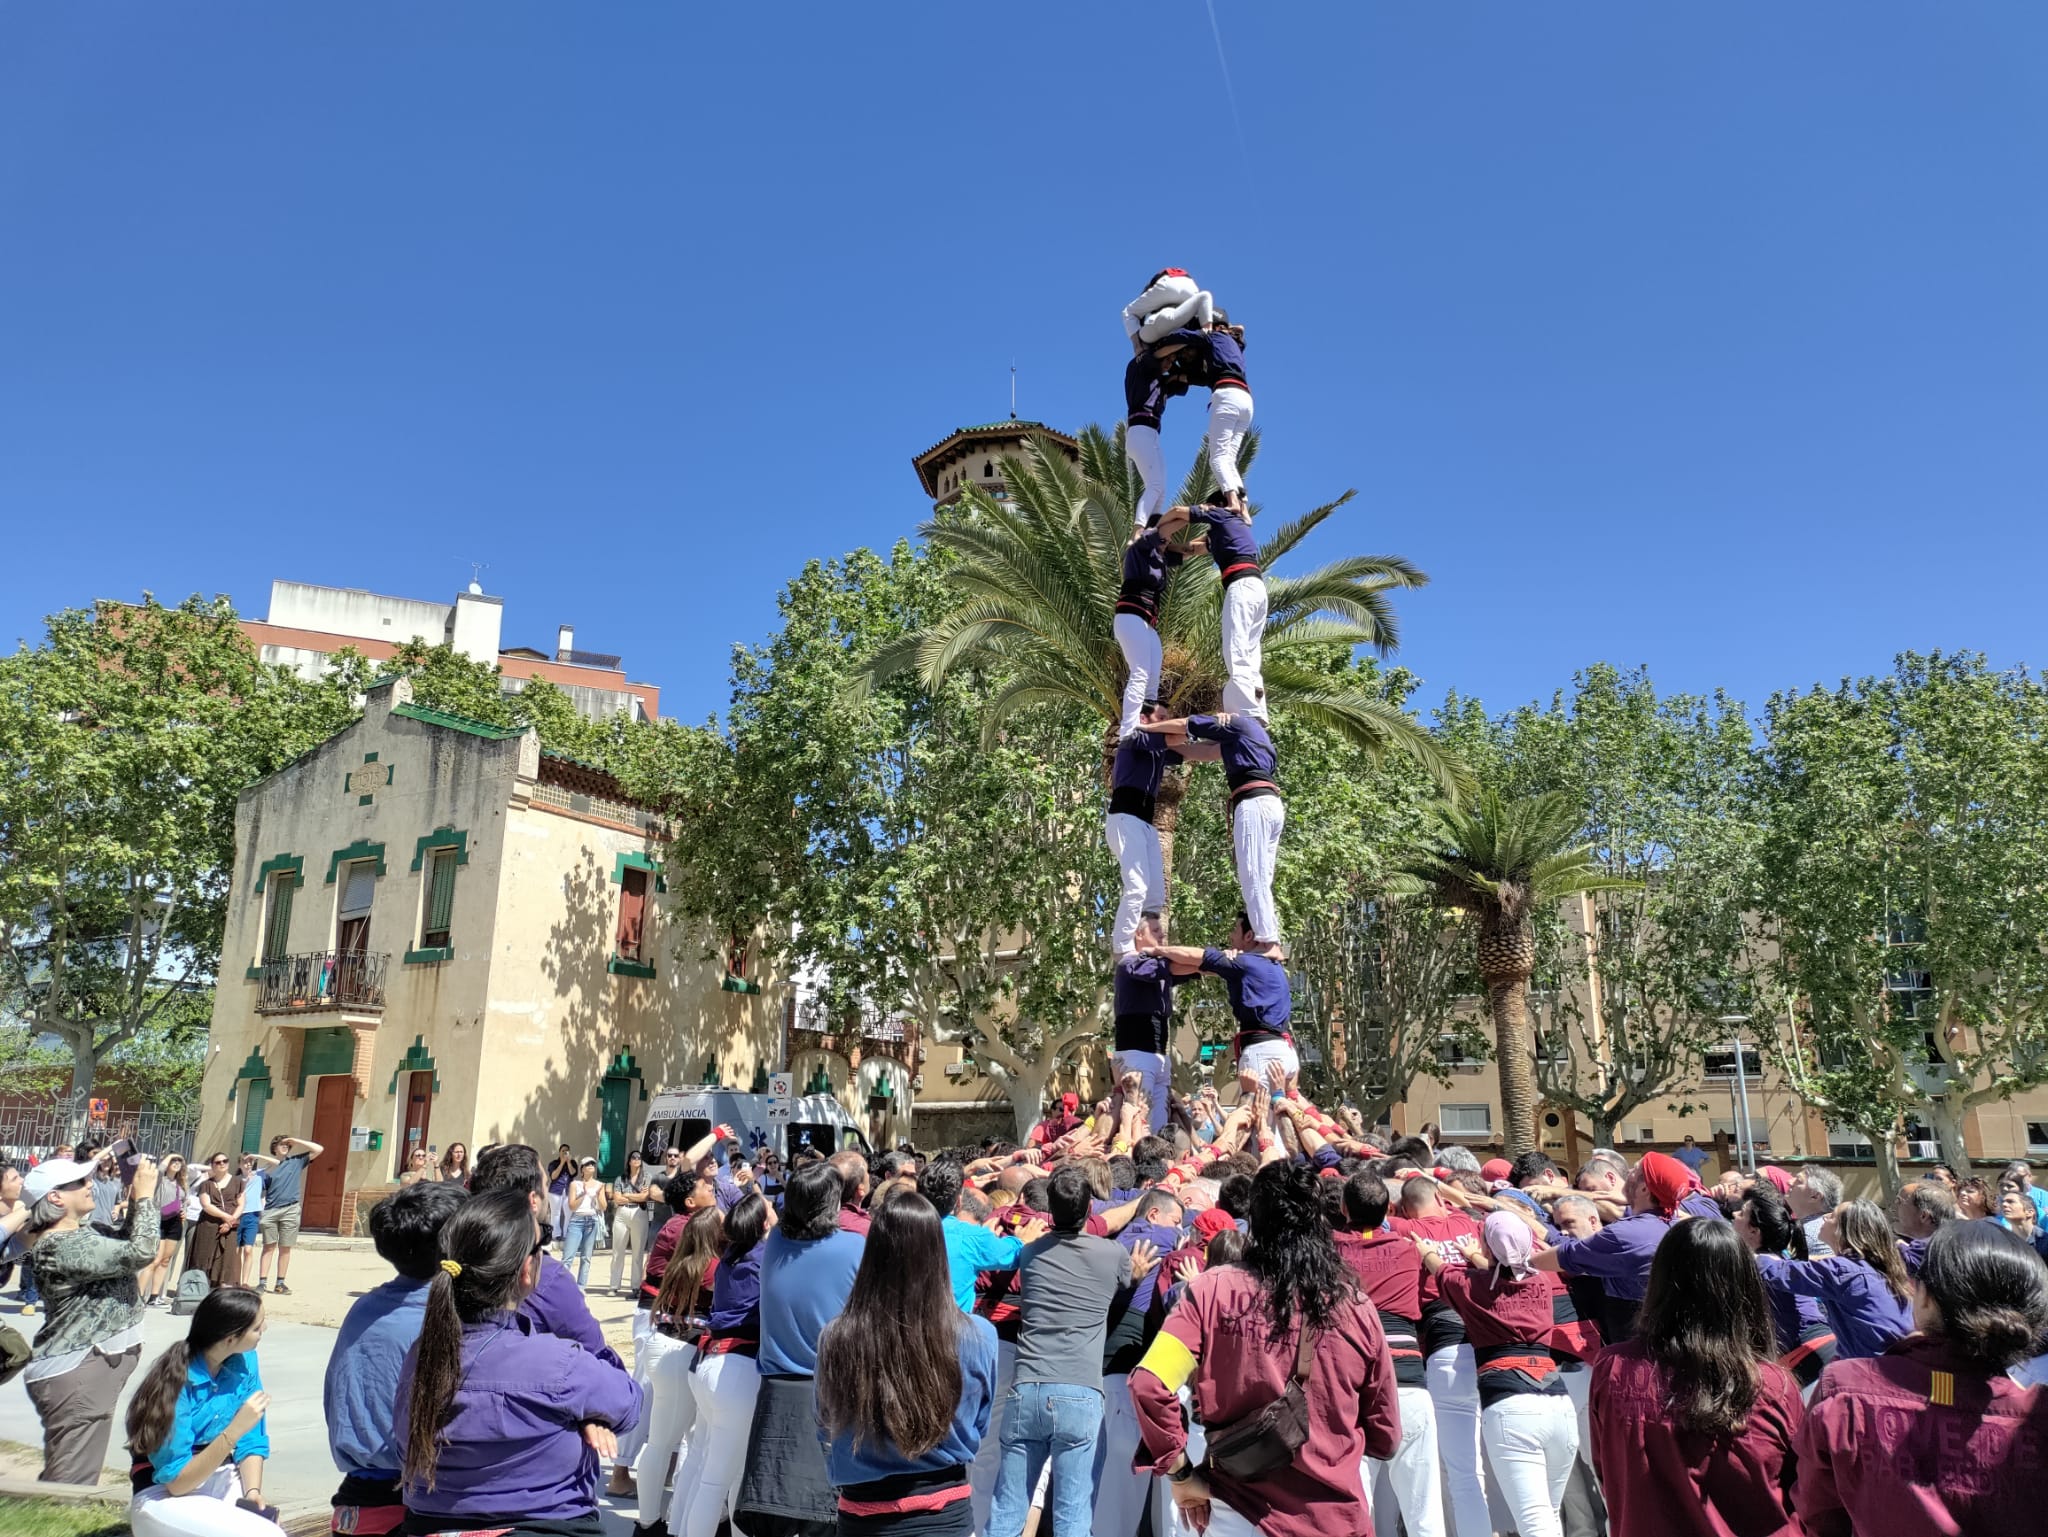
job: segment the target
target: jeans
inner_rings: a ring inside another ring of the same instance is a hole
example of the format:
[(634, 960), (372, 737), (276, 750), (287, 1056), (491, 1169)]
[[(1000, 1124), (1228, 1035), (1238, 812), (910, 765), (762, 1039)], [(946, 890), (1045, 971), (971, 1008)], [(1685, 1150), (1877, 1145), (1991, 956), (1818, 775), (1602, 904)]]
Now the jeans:
[(563, 1266), (576, 1265), (578, 1286), (586, 1285), (591, 1254), (595, 1246), (599, 1219), (595, 1215), (581, 1214), (569, 1217), (562, 1259)]
[(1482, 1417), (1484, 1446), (1520, 1537), (1562, 1537), (1558, 1509), (1577, 1454), (1578, 1428), (1574, 1408), (1566, 1395), (1515, 1393), (1485, 1408)]
[(1452, 1529), (1458, 1537), (1489, 1537), (1494, 1529), (1485, 1489), (1476, 1362), (1470, 1344), (1461, 1344), (1432, 1352), (1424, 1363), (1427, 1388), (1435, 1409), (1441, 1459), (1449, 1495)]
[(1155, 826), (1132, 813), (1114, 812), (1105, 816), (1105, 838), (1121, 872), (1119, 898), (1112, 931), (1112, 957), (1119, 958), (1134, 951), (1136, 932), (1145, 913), (1161, 911), (1165, 898), (1162, 845)]
[[(1390, 1532), (1395, 1508), (1410, 1537), (1445, 1537), (1446, 1531), (1439, 1463), (1435, 1406), (1426, 1387), (1405, 1385), (1398, 1388), (1402, 1437), (1392, 1458), (1382, 1462), (1366, 1458), (1360, 1471), (1378, 1529)], [(1383, 1479), (1392, 1499), (1383, 1501), (1376, 1485)]]
[(988, 1532), (990, 1537), (1022, 1537), (1033, 1488), (1050, 1457), (1053, 1482), (1051, 1513), (1054, 1531), (1062, 1535), (1089, 1532), (1092, 1526), (1094, 1453), (1104, 1417), (1104, 1397), (1097, 1388), (1035, 1382), (1015, 1384), (1004, 1402), (1000, 1466)]
[(974, 1529), (977, 1534), (988, 1533), (994, 1489), (1001, 1462), (1001, 1435), (1004, 1424), (1004, 1409), (1014, 1383), (1017, 1347), (1013, 1341), (999, 1339), (996, 1372), (991, 1395), (990, 1423), (968, 1472), (974, 1510)]
[(1263, 680), (1263, 634), (1268, 620), (1269, 600), (1263, 577), (1246, 575), (1230, 582), (1224, 591), (1222, 610), (1222, 647), (1226, 678), (1221, 701), (1225, 712), (1249, 714), (1263, 721), (1268, 717)]
[(25, 1256), (19, 1264), (19, 1291), (20, 1301), (25, 1305), (36, 1305), (40, 1300), (40, 1295), (35, 1281), (32, 1256)]

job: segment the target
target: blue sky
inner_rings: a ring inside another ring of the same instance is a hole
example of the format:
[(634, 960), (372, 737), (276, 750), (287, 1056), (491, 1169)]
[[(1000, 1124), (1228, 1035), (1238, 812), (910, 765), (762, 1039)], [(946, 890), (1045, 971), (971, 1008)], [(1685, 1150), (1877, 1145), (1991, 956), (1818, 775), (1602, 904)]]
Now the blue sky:
[[(1121, 305), (1158, 265), (1189, 266), (1244, 323), (1264, 448), (1252, 489), (1273, 513), (1360, 491), (1310, 552), (1399, 551), (1435, 579), (1401, 604), (1407, 665), (1500, 709), (1549, 692), (1587, 662), (1647, 663), (1660, 687), (1767, 692), (1884, 667), (1900, 648), (1981, 647), (1999, 664), (2048, 662), (2040, 624), (2048, 431), (2048, 6), (1758, 0), (1702, 6), (1215, 2), (1236, 112), (1202, 3), (738, 5), (387, 4), (0, 5), (0, 643), (36, 634), (42, 613), (100, 596), (226, 591), (259, 615), (274, 576), (444, 598), (481, 562), (507, 605), (507, 643), (551, 645), (557, 622), (664, 687), (666, 712), (696, 719), (724, 705), (729, 646), (770, 630), (776, 590), (807, 558), (908, 534), (925, 512), (908, 460), (956, 425), (1003, 416), (1014, 361), (1023, 414), (1069, 428), (1120, 413)], [(1170, 462), (1193, 454), (1201, 419), (1184, 401), (1166, 421)]]

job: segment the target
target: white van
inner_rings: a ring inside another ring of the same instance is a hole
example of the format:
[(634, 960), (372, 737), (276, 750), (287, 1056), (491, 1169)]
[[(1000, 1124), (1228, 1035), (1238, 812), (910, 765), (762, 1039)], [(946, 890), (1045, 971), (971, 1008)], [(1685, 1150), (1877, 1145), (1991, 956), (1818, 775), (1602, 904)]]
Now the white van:
[(747, 1148), (771, 1148), (787, 1161), (795, 1152), (806, 1149), (826, 1155), (846, 1147), (870, 1152), (868, 1141), (858, 1124), (833, 1095), (808, 1095), (791, 1100), (791, 1118), (787, 1123), (770, 1120), (771, 1096), (702, 1087), (660, 1090), (651, 1099), (640, 1145), (647, 1167), (658, 1168), (663, 1153), (670, 1147), (688, 1148), (709, 1134), (715, 1124), (728, 1125)]

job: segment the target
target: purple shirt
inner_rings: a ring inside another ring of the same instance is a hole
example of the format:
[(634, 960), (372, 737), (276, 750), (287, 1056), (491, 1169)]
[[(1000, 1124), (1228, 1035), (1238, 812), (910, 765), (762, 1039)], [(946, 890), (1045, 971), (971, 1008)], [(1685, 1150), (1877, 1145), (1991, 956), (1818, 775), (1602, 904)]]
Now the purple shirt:
[(1611, 1343), (1633, 1337), (1635, 1315), (1646, 1292), (1649, 1273), (1657, 1249), (1670, 1225), (1668, 1219), (1653, 1213), (1633, 1213), (1585, 1239), (1562, 1237), (1555, 1248), (1563, 1274), (1599, 1280), (1607, 1301), (1601, 1316), (1602, 1332)]
[(618, 1366), (624, 1364), (607, 1344), (579, 1286), (568, 1269), (551, 1255), (543, 1255), (538, 1282), (518, 1310), (537, 1330), (578, 1344), (587, 1352)]
[(1122, 566), (1122, 581), (1116, 605), (1118, 612), (1134, 612), (1156, 626), (1160, 601), (1170, 576), (1183, 562), (1185, 555), (1155, 529), (1142, 534), (1125, 548)]
[(720, 1261), (714, 1272), (711, 1303), (707, 1318), (710, 1329), (717, 1333), (759, 1339), (762, 1242), (757, 1242), (743, 1257), (733, 1262)]
[(1835, 1332), (1837, 1360), (1875, 1357), (1884, 1353), (1895, 1341), (1914, 1331), (1911, 1306), (1893, 1295), (1884, 1276), (1860, 1259), (1843, 1255), (1802, 1262), (1759, 1253), (1756, 1262), (1768, 1293), (1817, 1299)]
[(1112, 985), (1114, 1024), (1114, 1050), (1165, 1053), (1172, 1022), (1176, 980), (1169, 962), (1162, 958), (1131, 954), (1120, 958), (1114, 967)]
[(1140, 730), (1119, 742), (1112, 764), (1111, 783), (1111, 809), (1125, 811), (1151, 821), (1154, 801), (1167, 768), (1182, 761), (1181, 754), (1165, 745), (1164, 738), (1152, 732)]
[(1191, 738), (1216, 742), (1221, 748), (1221, 760), (1229, 787), (1235, 790), (1252, 781), (1274, 782), (1277, 777), (1277, 752), (1266, 727), (1255, 717), (1247, 714), (1233, 714), (1228, 724), (1221, 723), (1215, 716), (1192, 716), (1187, 718), (1187, 733)]
[[(570, 1341), (540, 1332), (524, 1314), (501, 1311), (482, 1323), (463, 1326), (460, 1384), (454, 1393), (438, 1459), (434, 1489), (409, 1481), (404, 1500), (409, 1511), (437, 1517), (560, 1520), (589, 1516), (596, 1510), (597, 1454), (582, 1440), (581, 1425), (591, 1420), (624, 1431), (637, 1423), (641, 1408), (641, 1390), (616, 1359), (600, 1360)], [(394, 1440), (401, 1448), (408, 1439), (411, 1392), (418, 1347), (408, 1353), (400, 1378)]]

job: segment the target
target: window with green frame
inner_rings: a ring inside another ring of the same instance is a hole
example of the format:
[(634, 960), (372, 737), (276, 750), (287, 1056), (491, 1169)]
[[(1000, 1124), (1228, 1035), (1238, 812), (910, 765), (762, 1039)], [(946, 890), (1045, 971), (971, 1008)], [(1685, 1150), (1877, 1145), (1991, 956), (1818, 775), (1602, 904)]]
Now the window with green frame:
[(427, 887), (419, 944), (419, 949), (445, 949), (451, 945), (453, 895), (459, 850), (451, 845), (429, 850), (426, 863)]
[(294, 872), (282, 870), (271, 873), (268, 880), (268, 910), (265, 917), (261, 960), (266, 963), (282, 959), (288, 952), (292, 906), (298, 878)]

